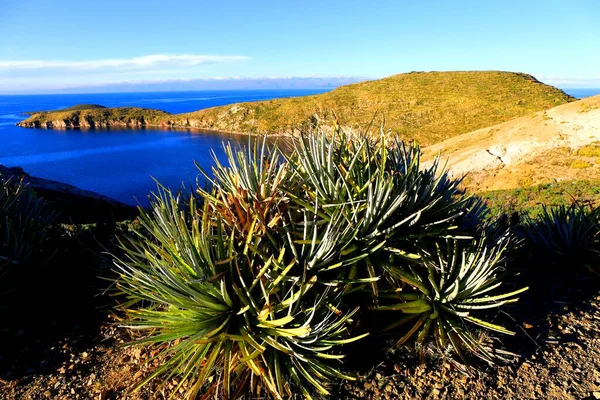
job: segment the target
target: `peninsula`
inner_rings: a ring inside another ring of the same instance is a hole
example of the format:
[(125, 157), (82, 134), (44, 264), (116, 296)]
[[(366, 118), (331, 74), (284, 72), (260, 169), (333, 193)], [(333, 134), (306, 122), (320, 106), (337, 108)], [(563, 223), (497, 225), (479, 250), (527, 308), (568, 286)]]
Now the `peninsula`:
[(23, 127), (62, 128), (144, 127), (191, 128), (246, 134), (291, 135), (298, 128), (316, 118), (326, 125), (336, 119), (346, 126), (356, 128), (366, 127), (373, 120), (378, 124), (384, 122), (386, 128), (400, 135), (404, 140), (416, 140), (423, 145), (430, 145), (457, 135), (494, 125), (576, 100), (558, 89), (540, 82), (528, 74), (497, 71), (468, 71), (463, 72), (416, 72), (400, 74), (381, 79), (343, 86), (323, 94), (265, 101), (249, 102), (220, 106), (182, 114), (172, 114), (158, 110), (139, 108), (107, 108), (96, 105), (80, 105), (68, 109), (32, 113), (28, 118), (17, 124)]

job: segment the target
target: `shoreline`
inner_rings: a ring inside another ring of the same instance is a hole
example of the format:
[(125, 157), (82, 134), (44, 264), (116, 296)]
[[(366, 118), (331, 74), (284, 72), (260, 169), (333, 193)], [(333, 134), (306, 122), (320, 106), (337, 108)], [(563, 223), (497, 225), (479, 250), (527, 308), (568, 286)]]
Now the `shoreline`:
[(116, 130), (125, 131), (129, 130), (134, 131), (148, 129), (147, 128), (164, 131), (178, 131), (203, 132), (217, 134), (241, 136), (261, 137), (266, 136), (277, 138), (291, 138), (298, 137), (299, 128), (297, 127), (290, 129), (295, 132), (286, 131), (280, 132), (256, 132), (246, 131), (246, 132), (221, 129), (202, 128), (188, 125), (150, 124), (109, 123), (105, 125), (97, 126), (83, 126), (77, 125), (75, 126), (67, 124), (53, 124), (57, 121), (48, 121), (44, 124), (37, 121), (26, 124), (28, 118), (14, 124), (16, 126), (27, 129), (56, 130), (59, 131), (105, 131)]
[[(158, 109), (135, 107), (119, 107), (107, 108), (99, 104), (81, 104), (58, 110), (37, 112), (17, 124), (22, 127), (60, 128), (141, 127), (199, 129), (235, 135), (297, 137), (297, 130), (320, 120), (333, 123), (339, 119), (350, 127), (368, 126), (369, 121), (386, 121), (386, 128), (399, 133), (408, 140), (417, 139), (424, 146), (467, 132), (504, 122), (576, 100), (559, 89), (541, 83), (532, 76), (521, 73), (494, 71), (464, 71), (460, 72), (420, 72), (399, 74), (376, 80), (341, 86), (324, 93), (297, 97), (237, 102), (200, 109), (195, 111), (173, 114)], [(457, 84), (464, 89), (459, 95), (455, 89)], [(481, 93), (480, 87), (486, 87), (485, 93)]]

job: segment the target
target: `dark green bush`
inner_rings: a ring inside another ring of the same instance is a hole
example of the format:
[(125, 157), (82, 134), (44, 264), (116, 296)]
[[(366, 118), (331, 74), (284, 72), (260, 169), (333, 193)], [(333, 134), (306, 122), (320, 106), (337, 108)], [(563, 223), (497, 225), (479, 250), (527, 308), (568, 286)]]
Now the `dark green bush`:
[(0, 277), (10, 271), (18, 268), (29, 261), (40, 252), (46, 238), (46, 233), (54, 218), (54, 214), (48, 210), (44, 201), (37, 196), (33, 190), (19, 181), (4, 178), (0, 176)]
[(556, 207), (544, 207), (541, 213), (534, 217), (526, 217), (523, 226), (522, 233), (530, 249), (535, 253), (538, 264), (542, 264), (547, 267), (558, 267), (562, 269), (563, 265), (584, 266), (597, 273), (600, 272), (600, 208), (576, 203), (569, 206), (563, 205)]

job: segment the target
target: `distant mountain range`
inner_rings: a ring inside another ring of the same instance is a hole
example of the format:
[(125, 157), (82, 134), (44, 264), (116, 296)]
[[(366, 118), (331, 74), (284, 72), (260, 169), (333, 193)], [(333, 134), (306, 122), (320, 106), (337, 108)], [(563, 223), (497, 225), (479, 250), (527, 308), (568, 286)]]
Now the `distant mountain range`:
[[(242, 78), (224, 78), (181, 80), (149, 81), (123, 82), (111, 84), (90, 85), (62, 88), (58, 89), (36, 90), (35, 93), (62, 93), (66, 94), (89, 93), (115, 93), (138, 92), (194, 91), (207, 90), (265, 90), (288, 89), (332, 89), (340, 86), (367, 80), (363, 77), (294, 77), (264, 78)], [(22, 93), (33, 93), (33, 91), (23, 91)]]

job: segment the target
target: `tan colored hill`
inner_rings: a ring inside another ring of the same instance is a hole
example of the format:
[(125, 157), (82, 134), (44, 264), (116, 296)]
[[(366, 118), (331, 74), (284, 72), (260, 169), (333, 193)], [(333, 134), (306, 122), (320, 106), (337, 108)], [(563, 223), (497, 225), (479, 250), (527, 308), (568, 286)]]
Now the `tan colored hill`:
[(465, 184), (469, 188), (482, 191), (517, 188), (546, 183), (580, 180), (594, 181), (600, 179), (600, 95), (599, 95), (549, 109), (497, 125), (454, 137), (425, 148), (425, 158), (431, 158), (439, 152), (447, 162), (454, 175), (468, 174)]
[(190, 113), (174, 115), (154, 110), (134, 109), (94, 109), (36, 113), (19, 125), (30, 127), (50, 127), (151, 126), (186, 127), (239, 133), (272, 134), (292, 134), (297, 127), (308, 122), (316, 114), (327, 121), (335, 114), (343, 124), (355, 127), (367, 125), (375, 116), (384, 117), (386, 127), (402, 135), (405, 140), (416, 140), (425, 145), (477, 129), (566, 103), (575, 100), (558, 89), (541, 83), (529, 75), (517, 73), (493, 71), (477, 71), (473, 72), (418, 72), (395, 75), (387, 78), (343, 86), (324, 94), (266, 101), (241, 103), (206, 109)]

